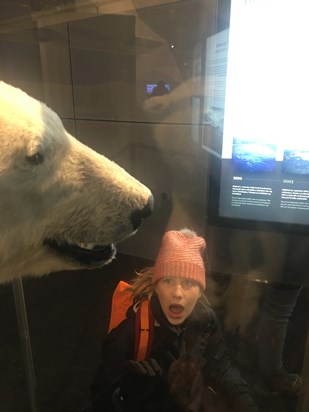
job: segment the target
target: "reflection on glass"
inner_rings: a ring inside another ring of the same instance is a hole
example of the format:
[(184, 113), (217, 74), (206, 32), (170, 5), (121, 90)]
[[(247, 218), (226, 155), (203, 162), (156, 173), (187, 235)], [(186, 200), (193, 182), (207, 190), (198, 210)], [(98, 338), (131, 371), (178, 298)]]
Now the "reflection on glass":
[[(222, 331), (231, 361), (251, 388), (260, 411), (309, 411), (307, 389), (308, 371), (307, 336), (309, 244), (308, 235), (308, 130), (306, 97), (308, 93), (307, 27), (308, 9), (306, 0), (186, 0), (182, 1), (152, 0), (145, 2), (99, 0), (95, 1), (16, 1), (1, 4), (0, 23), (1, 79), (20, 88), (48, 105), (59, 114), (67, 130), (84, 143), (122, 166), (151, 189), (155, 199), (155, 211), (137, 234), (119, 245), (117, 257), (112, 264), (99, 271), (54, 274), (39, 281), (26, 279), (24, 286), (37, 387), (29, 396), (17, 332), (15, 309), (8, 284), (0, 286), (1, 323), (2, 327), (0, 386), (1, 405), (5, 410), (22, 411), (34, 396), (40, 411), (92, 411), (90, 386), (99, 363), (101, 344), (107, 332), (112, 292), (120, 279), (131, 280), (136, 271), (153, 264), (163, 235), (167, 230), (187, 227), (206, 237), (207, 247), (207, 300)], [(208, 390), (202, 407), (200, 393), (189, 378), (195, 375), (198, 388), (201, 382), (197, 372), (203, 363), (179, 375), (188, 378), (183, 395), (195, 393), (201, 412), (216, 398), (223, 411), (228, 397)], [(149, 97), (162, 79), (168, 92)], [(188, 345), (199, 343), (187, 332)], [(206, 373), (219, 370), (213, 365)], [(299, 393), (302, 375), (304, 390)], [(173, 309), (175, 316), (180, 309), (176, 305)]]

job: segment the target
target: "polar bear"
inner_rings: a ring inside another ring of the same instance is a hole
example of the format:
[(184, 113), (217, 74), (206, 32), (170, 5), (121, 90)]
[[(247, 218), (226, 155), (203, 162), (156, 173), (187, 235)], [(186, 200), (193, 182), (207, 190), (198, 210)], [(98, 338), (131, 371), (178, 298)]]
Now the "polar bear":
[(24, 92), (4, 82), (0, 82), (0, 230), (0, 283), (8, 282), (16, 278), (28, 275), (38, 276), (56, 271), (100, 267), (110, 262), (116, 254), (115, 244), (135, 233), (143, 219), (150, 215), (153, 207), (153, 198), (150, 190), (130, 175), (118, 165), (84, 145), (67, 132), (57, 114), (43, 103), (31, 97)]

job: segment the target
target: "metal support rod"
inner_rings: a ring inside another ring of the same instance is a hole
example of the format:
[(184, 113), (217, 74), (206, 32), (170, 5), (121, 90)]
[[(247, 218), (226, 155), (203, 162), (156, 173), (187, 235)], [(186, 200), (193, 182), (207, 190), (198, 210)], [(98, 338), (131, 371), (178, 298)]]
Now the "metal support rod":
[(38, 412), (36, 400), (36, 382), (33, 361), (31, 345), (30, 338), (24, 294), (22, 280), (19, 278), (13, 280), (12, 284), (13, 288), (14, 299), (18, 325), (19, 334), (23, 358), (25, 372), (31, 410), (31, 412)]
[(309, 409), (309, 330), (307, 333), (307, 337), (305, 351), (304, 358), (302, 375), (304, 383), (304, 387), (299, 396), (298, 397), (298, 401), (297, 405), (296, 412), (307, 412)]

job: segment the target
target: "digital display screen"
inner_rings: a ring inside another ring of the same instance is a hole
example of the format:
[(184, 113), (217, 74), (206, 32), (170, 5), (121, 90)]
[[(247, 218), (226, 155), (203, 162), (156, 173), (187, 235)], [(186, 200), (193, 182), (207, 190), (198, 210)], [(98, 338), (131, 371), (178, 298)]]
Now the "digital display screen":
[(306, 22), (309, 7), (307, 0), (231, 0), (230, 28), (209, 38), (207, 42), (205, 73), (205, 100), (204, 121), (217, 128), (221, 141), (217, 154), (220, 159), (220, 177), (218, 193), (217, 211), (218, 217), (235, 219), (283, 223), (301, 225), (309, 225), (309, 123), (308, 118), (309, 74), (309, 64), (307, 40), (309, 36), (309, 27)]
[[(156, 83), (147, 83), (146, 86), (146, 93), (149, 95), (151, 95), (156, 87), (158, 87), (158, 84)], [(164, 83), (164, 88), (166, 88), (167, 92), (170, 92), (171, 90), (171, 85), (169, 84)]]

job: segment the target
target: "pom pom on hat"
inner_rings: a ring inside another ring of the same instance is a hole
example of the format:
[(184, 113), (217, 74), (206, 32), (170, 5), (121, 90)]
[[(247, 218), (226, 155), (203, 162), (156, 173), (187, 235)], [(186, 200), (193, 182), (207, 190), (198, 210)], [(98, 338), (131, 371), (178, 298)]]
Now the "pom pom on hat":
[(164, 277), (178, 277), (190, 279), (198, 282), (204, 290), (206, 285), (205, 272), (205, 268), (202, 254), (206, 246), (205, 240), (201, 237), (197, 236), (196, 233), (188, 229), (183, 229), (179, 231), (169, 231), (163, 236), (161, 246), (156, 259), (154, 267), (152, 282), (155, 283), (160, 279)]

